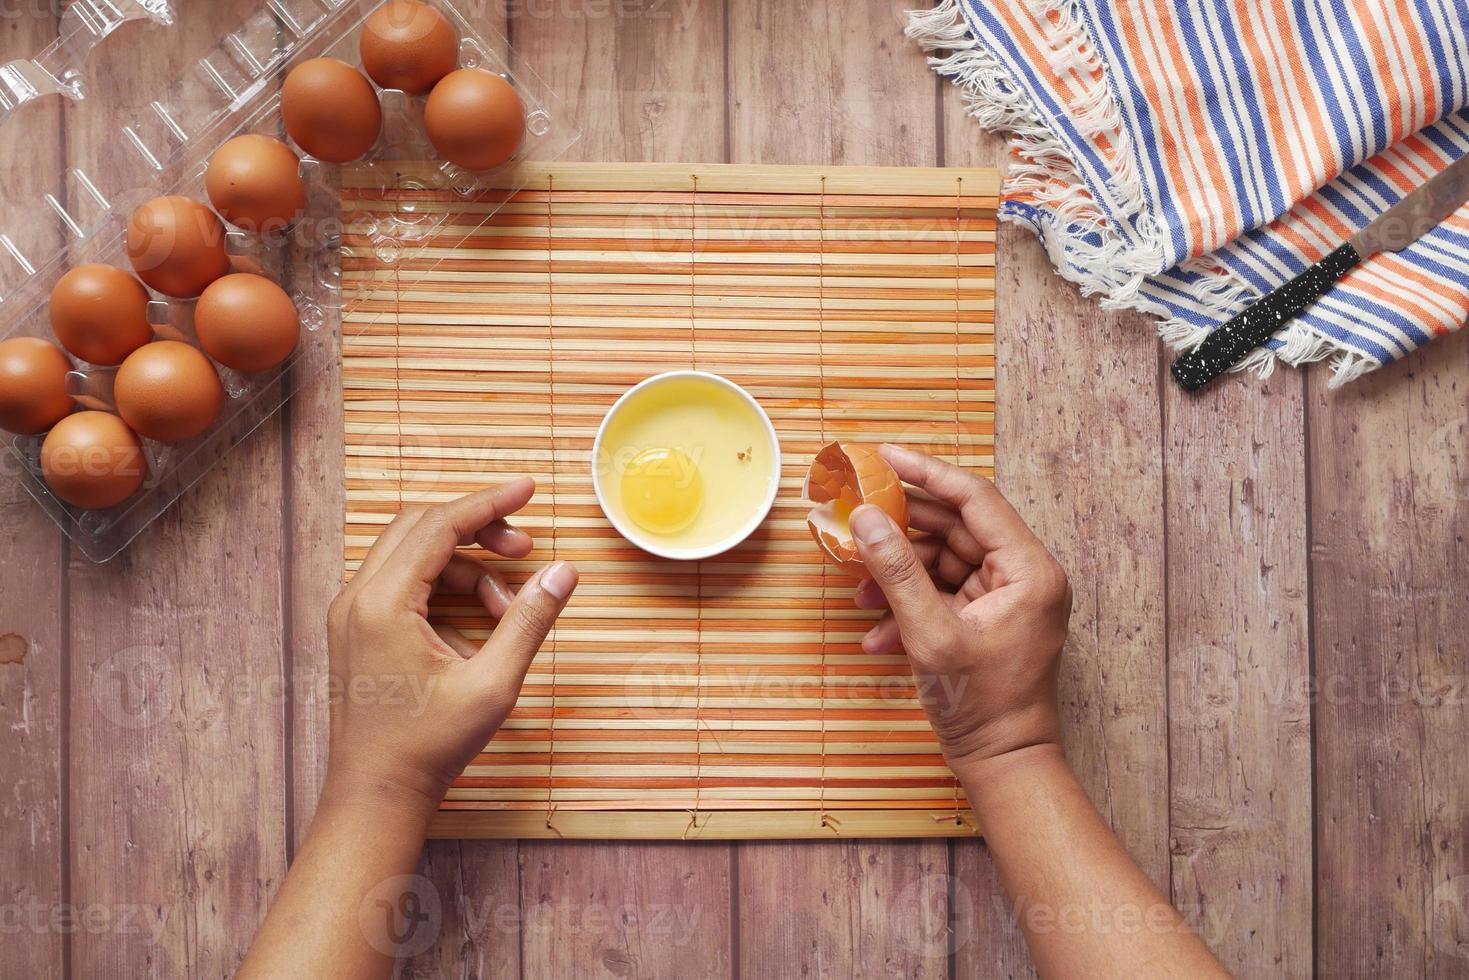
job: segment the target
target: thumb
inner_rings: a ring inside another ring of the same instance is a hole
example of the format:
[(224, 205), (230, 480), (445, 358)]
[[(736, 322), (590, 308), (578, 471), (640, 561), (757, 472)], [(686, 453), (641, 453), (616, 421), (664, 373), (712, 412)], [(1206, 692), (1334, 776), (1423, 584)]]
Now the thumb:
[(910, 643), (944, 621), (952, 612), (944, 602), (929, 573), (917, 556), (908, 537), (884, 511), (872, 505), (862, 505), (851, 514), (850, 523), (859, 554), (869, 574), (881, 589), (906, 641)]
[(556, 561), (542, 569), (522, 586), (492, 634), (474, 658), (482, 664), (493, 684), (506, 685), (518, 690), (532, 661), (556, 622), (578, 582), (578, 571), (566, 561)]

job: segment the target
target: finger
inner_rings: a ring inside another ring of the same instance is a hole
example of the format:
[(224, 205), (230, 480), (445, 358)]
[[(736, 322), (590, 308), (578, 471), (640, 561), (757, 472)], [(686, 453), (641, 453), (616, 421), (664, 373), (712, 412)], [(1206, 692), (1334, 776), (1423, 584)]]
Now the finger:
[(900, 478), (958, 509), (966, 526), (979, 546), (986, 551), (1032, 543), (1035, 536), (1020, 516), (989, 480), (933, 457), (891, 444), (884, 444), (879, 452), (893, 467)]
[(854, 593), (854, 603), (858, 608), (867, 610), (884, 609), (888, 608), (888, 600), (875, 581), (869, 578), (859, 583)]
[(488, 551), (507, 558), (522, 558), (529, 554), (535, 545), (532, 537), (525, 531), (509, 524), (503, 520), (496, 520), (475, 534), (475, 540)]
[(471, 556), (455, 552), (439, 577), (436, 590), (451, 594), (471, 594), (476, 596), (494, 617), (499, 618), (504, 615), (514, 597), (500, 573), (485, 563)]
[(980, 565), (984, 559), (984, 551), (964, 523), (962, 515), (953, 507), (940, 501), (916, 496), (909, 493), (909, 527), (927, 533), (945, 542), (954, 553), (972, 565)]
[(577, 584), (578, 574), (574, 566), (564, 561), (556, 561), (541, 570), (522, 586), (506, 613), (475, 659), (482, 663), (489, 685), (518, 690), (531, 662), (560, 615)]
[(435, 633), (456, 653), (463, 658), (468, 659), (474, 656), (478, 649), (476, 645), (462, 634), (457, 628), (446, 625), (437, 624), (433, 626)]
[(850, 523), (859, 552), (868, 572), (884, 593), (910, 646), (929, 636), (936, 627), (946, 622), (949, 612), (927, 569), (919, 559), (909, 539), (885, 512), (873, 505), (862, 505), (852, 513)]
[(410, 505), (403, 508), (388, 524), (373, 543), (364, 559), (358, 574), (363, 580), (379, 569), (400, 544), (403, 538), (422, 516), (426, 508), (415, 505)]
[(862, 649), (869, 654), (880, 655), (895, 654), (901, 650), (901, 633), (897, 621), (890, 611), (882, 617), (879, 621), (864, 637), (861, 643)]
[(479, 531), (495, 521), (523, 508), (535, 491), (534, 480), (522, 476), (503, 485), (488, 488), (429, 508), (407, 532), (375, 578), (374, 588), (381, 586), (386, 594), (402, 597), (419, 596), (436, 581), (457, 547), (471, 543)]
[(921, 537), (912, 541), (914, 549), (920, 560), (932, 575), (948, 585), (958, 588), (972, 575), (977, 566), (967, 561), (955, 553), (940, 540), (930, 537)]
[[(973, 573), (974, 569), (951, 552), (940, 542), (931, 538), (919, 538), (911, 542), (918, 559), (931, 574), (957, 589), (961, 587)], [(865, 578), (858, 585), (854, 593), (854, 604), (862, 609), (889, 609), (889, 601), (879, 585), (872, 578)]]

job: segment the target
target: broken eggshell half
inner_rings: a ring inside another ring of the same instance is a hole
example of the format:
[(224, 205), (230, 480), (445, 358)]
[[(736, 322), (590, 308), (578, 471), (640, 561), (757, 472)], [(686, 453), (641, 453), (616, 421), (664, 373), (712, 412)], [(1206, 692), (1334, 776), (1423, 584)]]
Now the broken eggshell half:
[(908, 526), (907, 496), (897, 475), (875, 446), (834, 442), (826, 445), (817, 453), (808, 471), (804, 489), (805, 497), (817, 506), (808, 514), (808, 524), (813, 537), (828, 559), (856, 577), (865, 576), (865, 566), (858, 554), (849, 523), (852, 511), (863, 503), (880, 507), (906, 533)]

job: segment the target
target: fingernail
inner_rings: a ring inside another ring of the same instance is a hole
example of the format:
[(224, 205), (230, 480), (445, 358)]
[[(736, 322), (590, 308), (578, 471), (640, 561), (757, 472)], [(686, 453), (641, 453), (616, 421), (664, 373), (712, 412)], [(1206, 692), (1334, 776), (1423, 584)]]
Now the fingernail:
[(563, 561), (557, 561), (545, 569), (541, 576), (540, 583), (542, 588), (558, 600), (564, 601), (569, 597), (577, 582), (577, 571), (568, 563)]
[(856, 509), (851, 518), (851, 526), (854, 534), (861, 543), (872, 545), (881, 542), (893, 533), (894, 525), (881, 509), (871, 505), (865, 505)]
[(864, 650), (869, 650), (878, 633), (878, 627), (872, 627), (864, 636), (860, 644)]

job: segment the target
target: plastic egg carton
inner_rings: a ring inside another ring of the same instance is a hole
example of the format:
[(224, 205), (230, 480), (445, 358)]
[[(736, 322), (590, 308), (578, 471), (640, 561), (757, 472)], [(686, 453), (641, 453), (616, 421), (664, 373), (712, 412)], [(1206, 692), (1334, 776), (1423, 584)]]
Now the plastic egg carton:
[[(172, 446), (142, 439), (149, 469), (143, 488), (114, 508), (88, 511), (67, 505), (49, 490), (39, 465), (43, 437), (3, 433), (6, 465), (85, 556), (100, 563), (114, 557), (234, 446), (275, 413), (298, 387), (339, 357), (333, 329), (342, 321), (340, 265), (344, 216), (337, 180), (341, 166), (315, 160), (285, 135), (279, 112), (279, 86), (293, 65), (313, 57), (333, 57), (360, 68), (358, 45), (361, 26), (382, 0), (266, 0), (137, 117), (124, 121), (117, 134), (134, 165), (95, 173), (76, 167), (63, 175), (61, 191), (43, 202), (70, 238), (55, 254), (33, 255), (0, 227), (0, 337), (36, 336), (55, 342), (47, 312), (51, 288), (67, 270), (87, 262), (103, 262), (132, 273), (124, 245), (128, 218), (137, 206), (157, 196), (177, 194), (208, 204), (203, 175), (214, 151), (234, 136), (252, 132), (282, 139), (301, 157), (307, 207), (294, 226), (275, 236), (254, 236), (228, 225), (228, 250), (237, 271), (261, 271), (282, 286), (295, 303), (301, 320), (300, 343), (285, 363), (268, 372), (246, 376), (216, 363), (227, 398), (214, 425), (198, 438)], [(452, 0), (427, 0), (449, 19), (461, 36), (460, 67), (483, 67), (507, 77), (525, 104), (528, 125), (521, 148), (509, 162), (493, 171), (473, 174), (448, 163), (403, 179), (387, 161), (441, 159), (424, 134), (423, 98), (379, 89), (384, 124), (380, 139), (364, 158), (384, 193), (445, 189), (467, 200), (488, 189), (513, 192), (523, 187), (517, 163), (557, 159), (578, 137), (556, 98), (518, 57), (510, 70), (511, 49), (504, 38), (465, 17)], [(169, 0), (79, 0), (67, 9), (58, 40), (34, 59), (0, 66), (0, 125), (25, 112), (25, 103), (54, 93), (76, 101), (86, 97), (86, 79), (107, 59), (106, 37), (129, 20), (174, 21)], [(442, 211), (426, 210), (406, 217), (361, 222), (377, 260), (405, 263), (449, 216)], [(192, 320), (195, 301), (169, 298), (150, 290), (149, 316), (157, 338), (195, 342)], [(117, 369), (76, 362), (67, 383), (80, 408), (112, 409), (112, 382)], [(432, 272), (424, 267), (392, 277), (395, 290)]]

